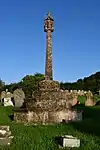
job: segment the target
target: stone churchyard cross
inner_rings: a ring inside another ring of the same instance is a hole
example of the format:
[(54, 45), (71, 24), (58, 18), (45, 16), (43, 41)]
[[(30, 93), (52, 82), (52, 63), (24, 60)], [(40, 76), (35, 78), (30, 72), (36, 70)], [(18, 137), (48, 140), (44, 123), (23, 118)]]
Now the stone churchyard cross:
[(44, 21), (44, 32), (46, 32), (46, 56), (45, 71), (45, 79), (49, 79), (52, 80), (53, 79), (52, 72), (52, 33), (54, 30), (53, 26), (54, 22), (53, 18), (51, 16), (50, 11), (47, 15), (47, 16)]

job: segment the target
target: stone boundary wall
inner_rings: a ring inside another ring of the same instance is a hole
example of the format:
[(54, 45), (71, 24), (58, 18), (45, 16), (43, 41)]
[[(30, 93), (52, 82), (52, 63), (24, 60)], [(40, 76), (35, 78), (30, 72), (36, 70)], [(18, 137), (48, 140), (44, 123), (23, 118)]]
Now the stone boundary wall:
[(83, 96), (89, 93), (93, 93), (89, 90), (90, 91), (78, 90), (63, 90), (69, 93), (75, 93), (81, 96), (82, 94)]

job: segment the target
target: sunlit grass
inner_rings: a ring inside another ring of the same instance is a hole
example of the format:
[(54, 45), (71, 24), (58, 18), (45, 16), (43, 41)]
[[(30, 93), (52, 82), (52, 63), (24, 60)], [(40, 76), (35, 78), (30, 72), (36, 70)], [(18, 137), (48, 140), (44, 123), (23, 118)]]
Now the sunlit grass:
[(100, 107), (86, 107), (79, 105), (81, 106), (76, 106), (80, 109), (83, 109), (84, 111), (85, 118), (83, 121), (74, 123), (66, 124), (62, 124), (56, 125), (58, 124), (52, 125), (42, 125), (34, 126), (36, 125), (26, 126), (22, 124), (16, 124), (15, 122), (11, 122), (9, 116), (12, 112), (12, 108), (10, 107), (5, 107), (7, 108), (1, 107), (0, 108), (0, 124), (9, 124), (10, 126), (10, 130), (12, 131), (12, 135), (14, 135), (14, 138), (11, 145), (6, 147), (1, 147), (0, 150), (59, 150), (58, 146), (55, 141), (55, 137), (60, 136), (66, 134), (72, 135), (77, 137), (80, 138), (81, 142), (81, 147), (79, 148), (74, 148), (71, 150), (100, 150)]

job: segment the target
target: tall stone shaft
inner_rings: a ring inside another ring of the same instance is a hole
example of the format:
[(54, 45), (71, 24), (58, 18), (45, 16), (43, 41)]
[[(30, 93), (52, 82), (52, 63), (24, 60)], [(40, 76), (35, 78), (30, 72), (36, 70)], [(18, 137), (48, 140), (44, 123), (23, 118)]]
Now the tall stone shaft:
[(53, 30), (53, 25), (54, 21), (52, 17), (51, 16), (50, 11), (47, 16), (47, 18), (45, 18), (44, 23), (44, 32), (46, 32), (46, 55), (45, 70), (45, 79), (46, 79), (52, 80), (53, 78), (53, 77), (52, 73), (53, 75), (52, 70), (52, 33), (54, 29)]

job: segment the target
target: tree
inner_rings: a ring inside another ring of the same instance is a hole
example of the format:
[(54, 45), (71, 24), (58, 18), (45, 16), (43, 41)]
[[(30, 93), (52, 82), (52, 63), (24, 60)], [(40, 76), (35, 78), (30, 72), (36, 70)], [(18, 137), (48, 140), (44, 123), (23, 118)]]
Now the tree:
[(5, 85), (5, 81), (4, 83), (0, 78), (0, 94), (3, 89)]
[(37, 90), (38, 88), (39, 82), (44, 79), (44, 75), (39, 73), (34, 74), (36, 75), (27, 75), (21, 80), (22, 81), (18, 83), (18, 86), (22, 88), (24, 90), (26, 97), (31, 97), (32, 96), (32, 92)]
[(96, 72), (96, 73), (91, 75), (88, 77), (84, 77), (84, 79), (78, 79), (77, 82), (70, 83), (66, 82), (67, 83), (61, 83), (61, 88), (64, 89), (70, 89), (75, 90), (73, 89), (80, 90), (85, 90), (86, 91), (90, 90), (94, 93), (93, 94), (99, 93), (98, 92), (100, 89), (100, 72)]
[(12, 93), (13, 93), (14, 90), (18, 88), (18, 83), (12, 83), (8, 85), (5, 85), (3, 88), (3, 90), (9, 89), (7, 90)]

